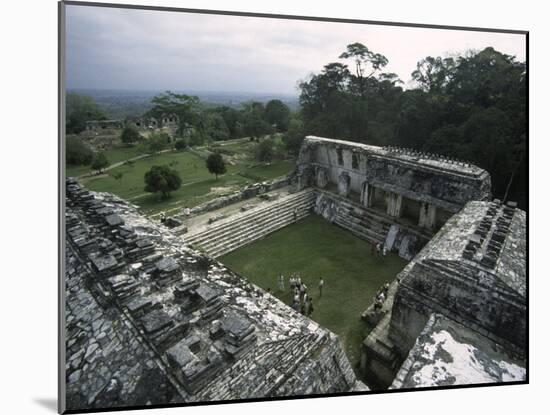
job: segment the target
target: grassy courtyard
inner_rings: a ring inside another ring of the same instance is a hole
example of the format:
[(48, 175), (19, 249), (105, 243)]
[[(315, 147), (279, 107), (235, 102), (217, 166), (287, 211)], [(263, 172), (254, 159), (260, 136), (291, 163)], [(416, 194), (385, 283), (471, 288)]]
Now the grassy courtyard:
[[(111, 192), (139, 206), (143, 213), (149, 215), (164, 211), (170, 213), (184, 207), (192, 207), (219, 196), (233, 192), (246, 185), (259, 181), (270, 180), (287, 174), (293, 168), (293, 162), (286, 160), (275, 160), (271, 163), (266, 165), (257, 165), (252, 156), (252, 143), (245, 142), (232, 144), (235, 155), (224, 155), (226, 161), (227, 173), (216, 178), (207, 170), (204, 159), (195, 154), (185, 151), (181, 152), (173, 151), (145, 157), (128, 164), (117, 167), (108, 171), (104, 174), (80, 179), (82, 183), (91, 190), (105, 192)], [(183, 185), (176, 191), (171, 193), (171, 197), (163, 200), (158, 195), (144, 192), (144, 175), (153, 165), (168, 165), (179, 172)], [(133, 157), (138, 155), (128, 149), (123, 152), (120, 148), (106, 152), (110, 163), (125, 160), (124, 156)], [(68, 168), (68, 175), (76, 175), (86, 173), (85, 167)], [(122, 173), (122, 178), (118, 181), (112, 176), (118, 173)], [(207, 154), (206, 149), (202, 150)]]
[[(360, 318), (360, 314), (370, 305), (377, 290), (386, 282), (390, 281), (403, 269), (407, 262), (393, 253), (383, 257), (371, 254), (369, 244), (316, 215), (312, 215), (298, 223), (284, 228), (253, 244), (221, 257), (220, 261), (230, 268), (264, 289), (270, 288), (273, 294), (287, 304), (291, 304), (291, 295), (288, 285), (288, 276), (294, 272), (298, 272), (308, 288), (308, 293), (313, 297), (314, 311), (310, 318), (339, 335), (354, 369), (360, 361), (360, 344), (368, 332), (368, 327)], [(277, 278), (280, 272), (285, 276), (285, 292), (278, 291)], [(323, 277), (325, 283), (322, 298), (319, 297), (318, 283), (319, 277)]]

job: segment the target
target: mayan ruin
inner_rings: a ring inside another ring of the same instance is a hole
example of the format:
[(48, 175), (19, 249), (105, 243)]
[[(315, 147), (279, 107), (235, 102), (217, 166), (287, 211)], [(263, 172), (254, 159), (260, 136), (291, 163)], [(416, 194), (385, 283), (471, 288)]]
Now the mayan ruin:
[[(525, 375), (525, 211), (491, 200), (489, 174), (476, 166), (439, 156), (394, 148), (383, 148), (309, 136), (303, 143), (294, 173), (284, 179), (247, 188), (231, 197), (222, 197), (174, 218), (171, 227), (145, 218), (130, 204), (110, 194), (90, 192), (69, 177), (66, 184), (67, 353), (66, 360), (68, 408), (156, 404), (366, 391), (370, 390), (355, 374), (337, 336), (225, 267), (215, 259), (306, 217), (315, 214), (355, 235), (411, 261), (394, 279), (381, 306), (373, 304), (361, 315), (375, 327), (362, 344), (361, 372), (375, 387), (394, 388), (521, 380)], [(442, 335), (468, 350), (476, 367), (470, 371), (454, 363), (444, 346), (449, 343)], [(217, 219), (216, 210), (240, 202), (242, 207)], [(193, 218), (210, 211), (210, 222), (200, 223)], [(438, 372), (436, 381), (427, 371)]]
[[(529, 154), (526, 32), (354, 21), (127, 5), (89, 5), (61, 1), (59, 8), (61, 52), (59, 142), (59, 355), (59, 412), (141, 409), (318, 398), (346, 397), (349, 402), (362, 395), (503, 385), (530, 384), (529, 329)], [(441, 405), (424, 405), (427, 413)]]

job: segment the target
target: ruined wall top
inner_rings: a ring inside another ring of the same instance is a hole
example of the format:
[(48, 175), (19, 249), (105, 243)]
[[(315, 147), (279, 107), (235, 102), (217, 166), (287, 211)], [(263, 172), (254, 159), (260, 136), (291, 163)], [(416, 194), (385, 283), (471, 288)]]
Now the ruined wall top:
[(526, 371), (524, 362), (515, 360), (504, 351), (486, 339), (472, 334), (468, 329), (438, 314), (433, 314), (424, 328), (397, 374), (390, 389), (430, 387), (484, 383), (519, 381), (526, 380)]
[[(145, 218), (130, 204), (112, 195), (93, 193), (80, 186), (74, 179), (67, 179), (66, 241), (67, 331), (67, 397), (69, 409), (89, 408), (150, 403), (172, 403), (341, 392), (364, 388), (357, 380), (336, 336), (207, 256), (192, 249), (166, 228)], [(159, 387), (142, 391), (152, 378)], [(115, 371), (119, 367), (132, 369)]]
[(439, 155), (395, 147), (382, 147), (359, 143), (307, 135), (302, 145), (297, 163), (299, 171), (305, 171), (304, 166), (321, 166), (333, 171), (346, 170), (352, 177), (352, 189), (358, 192), (362, 181), (366, 181), (370, 184), (383, 190), (399, 194), (411, 199), (434, 204), (447, 210), (457, 212), (470, 200), (489, 200), (491, 193), (491, 181), (488, 172), (470, 163)]
[(392, 312), (391, 328), (396, 338), (407, 344), (419, 334), (407, 321), (414, 311), (427, 318), (430, 313), (436, 312), (471, 329), (480, 335), (489, 338), (516, 354), (522, 355), (525, 351), (526, 341), (526, 214), (522, 210), (496, 202), (473, 201), (469, 203), (457, 214), (450, 218), (442, 228), (398, 276), (400, 282)]
[(304, 141), (305, 145), (326, 145), (363, 153), (370, 155), (396, 159), (413, 164), (444, 170), (465, 176), (478, 177), (488, 173), (485, 170), (471, 163), (443, 155), (419, 151), (407, 148), (392, 146), (383, 146), (385, 147), (315, 136), (307, 136)]

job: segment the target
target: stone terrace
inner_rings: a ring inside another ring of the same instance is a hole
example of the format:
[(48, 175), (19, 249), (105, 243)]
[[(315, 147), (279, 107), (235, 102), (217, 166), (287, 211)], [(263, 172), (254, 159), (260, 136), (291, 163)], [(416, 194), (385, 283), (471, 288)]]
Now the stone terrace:
[(478, 336), (472, 336), (472, 332), (452, 321), (438, 314), (433, 314), (425, 327), (398, 373), (390, 389), (411, 388), (503, 382), (523, 381), (527, 375), (523, 362), (515, 360), (511, 357), (496, 344)]
[(100, 408), (120, 406), (285, 396), (365, 390), (365, 386), (357, 380), (336, 336), (225, 268), (218, 262), (193, 250), (170, 231), (146, 219), (133, 207), (112, 195), (91, 193), (68, 178), (66, 218), (66, 311), (67, 317), (66, 395), (67, 409)]

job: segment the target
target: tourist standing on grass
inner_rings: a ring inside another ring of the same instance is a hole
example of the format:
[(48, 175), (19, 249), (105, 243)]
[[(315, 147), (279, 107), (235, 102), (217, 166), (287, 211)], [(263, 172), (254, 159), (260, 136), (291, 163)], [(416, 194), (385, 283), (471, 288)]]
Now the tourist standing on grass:
[(379, 243), (377, 243), (376, 247), (377, 255), (380, 255), (381, 253), (381, 244)]
[(280, 291), (284, 291), (284, 277), (282, 273), (278, 275), (278, 286)]
[(303, 298), (306, 293), (307, 287), (304, 283), (301, 283), (300, 286), (300, 297)]
[(385, 257), (387, 253), (387, 249), (386, 245), (384, 245), (382, 251), (383, 256)]
[(307, 316), (309, 316), (310, 312), (310, 304), (309, 300), (308, 300), (304, 302), (304, 306), (303, 307), (304, 311), (303, 314)]
[(319, 284), (319, 298), (323, 297), (322, 296), (324, 285), (324, 281), (322, 277), (320, 277)]
[(308, 301), (306, 309), (306, 316), (308, 316), (308, 317), (312, 314), (314, 310), (313, 306), (313, 302), (311, 298), (308, 298)]

